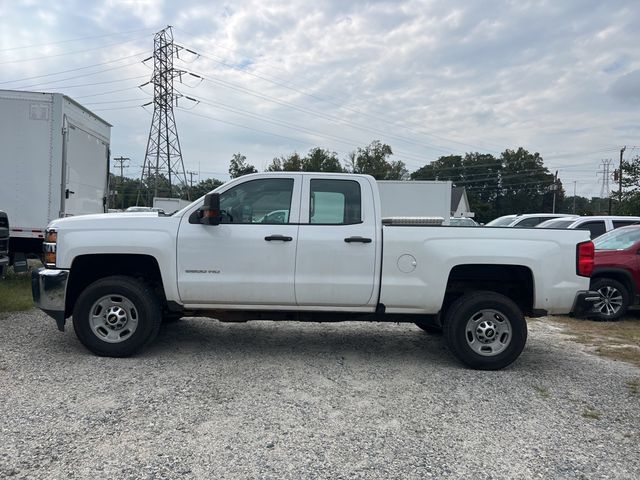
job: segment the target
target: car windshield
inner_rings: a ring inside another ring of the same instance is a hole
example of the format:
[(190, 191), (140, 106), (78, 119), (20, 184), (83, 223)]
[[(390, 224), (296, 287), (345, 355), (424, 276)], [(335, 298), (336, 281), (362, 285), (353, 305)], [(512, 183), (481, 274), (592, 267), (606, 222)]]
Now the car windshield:
[(575, 221), (575, 218), (571, 218), (569, 219), (558, 219), (548, 220), (541, 223), (536, 226), (536, 228), (565, 228)]
[(593, 241), (596, 250), (624, 250), (631, 247), (634, 244), (640, 240), (640, 227), (624, 227), (609, 232), (599, 237)]
[(508, 216), (503, 216), (495, 219), (487, 223), (485, 226), (507, 226), (513, 222), (516, 218), (518, 216), (514, 215), (506, 215)]

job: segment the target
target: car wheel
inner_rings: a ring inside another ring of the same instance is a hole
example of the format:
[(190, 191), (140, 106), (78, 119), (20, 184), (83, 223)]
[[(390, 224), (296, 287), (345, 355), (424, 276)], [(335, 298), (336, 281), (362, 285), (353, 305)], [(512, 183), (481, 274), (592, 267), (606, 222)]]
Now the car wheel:
[(594, 303), (590, 317), (595, 320), (602, 321), (615, 321), (620, 319), (626, 312), (630, 303), (630, 295), (626, 287), (621, 283), (613, 279), (607, 278), (598, 278), (592, 283), (591, 290), (597, 291), (600, 296), (600, 300)]
[(415, 322), (416, 327), (417, 326), (425, 332), (430, 334), (437, 335), (444, 333), (442, 328), (432, 324), (424, 322)]
[(467, 294), (459, 298), (450, 306), (445, 318), (444, 331), (447, 344), (454, 355), (463, 363), (471, 368), (485, 370), (497, 370), (507, 366), (517, 359), (526, 344), (527, 336), (527, 325), (520, 308), (509, 298), (497, 293), (488, 291), (479, 291)]
[(161, 320), (161, 312), (157, 298), (152, 289), (143, 282), (133, 278), (124, 276), (112, 276), (97, 281), (88, 286), (80, 295), (73, 310), (73, 323), (76, 334), (81, 343), (91, 351), (99, 356), (124, 357), (132, 355), (154, 339), (158, 332)]

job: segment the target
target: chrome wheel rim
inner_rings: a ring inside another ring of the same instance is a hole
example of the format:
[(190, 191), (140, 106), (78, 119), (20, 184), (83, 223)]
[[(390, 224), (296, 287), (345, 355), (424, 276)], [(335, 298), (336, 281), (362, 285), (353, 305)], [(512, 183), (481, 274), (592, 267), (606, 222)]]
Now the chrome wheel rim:
[(91, 308), (89, 321), (91, 330), (99, 339), (108, 343), (119, 343), (127, 340), (134, 334), (137, 328), (139, 316), (135, 305), (127, 298), (121, 295), (107, 295), (96, 301)]
[(619, 312), (623, 304), (623, 297), (621, 292), (617, 288), (607, 285), (597, 290), (600, 296), (600, 300), (594, 304), (593, 308), (595, 312), (607, 316), (612, 316)]
[(473, 314), (466, 323), (465, 334), (466, 340), (470, 348), (476, 353), (483, 356), (496, 356), (503, 352), (511, 343), (512, 333), (510, 322), (506, 316), (499, 311), (492, 309), (483, 309)]

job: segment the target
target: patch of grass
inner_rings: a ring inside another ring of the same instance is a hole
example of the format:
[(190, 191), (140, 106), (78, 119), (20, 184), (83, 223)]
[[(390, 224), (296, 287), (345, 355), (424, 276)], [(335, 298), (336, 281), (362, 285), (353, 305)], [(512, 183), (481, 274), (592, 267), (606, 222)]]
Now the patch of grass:
[(537, 394), (542, 398), (546, 399), (550, 397), (550, 394), (549, 389), (543, 386), (535, 385), (533, 387)]
[(30, 272), (19, 274), (15, 274), (11, 268), (6, 271), (6, 277), (0, 280), (0, 313), (29, 310), (34, 307), (31, 290), (31, 276)]
[(634, 380), (629, 380), (626, 384), (629, 390), (632, 395), (637, 395), (640, 391), (640, 379), (632, 379)]
[(598, 355), (630, 363), (640, 367), (640, 314), (636, 311), (629, 313), (624, 319), (616, 322), (599, 322), (562, 316), (547, 317), (549, 321), (560, 325), (573, 340), (593, 348)]
[(583, 410), (582, 415), (584, 418), (597, 420), (601, 418), (602, 414), (602, 413), (594, 409), (588, 407)]

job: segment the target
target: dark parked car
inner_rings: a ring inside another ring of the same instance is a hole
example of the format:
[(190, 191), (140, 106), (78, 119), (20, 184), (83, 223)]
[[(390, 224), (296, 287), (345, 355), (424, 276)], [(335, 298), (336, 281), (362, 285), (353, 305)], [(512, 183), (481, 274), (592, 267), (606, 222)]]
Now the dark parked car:
[(6, 213), (0, 210), (0, 276), (2, 276), (5, 268), (9, 262), (8, 252), (9, 244), (9, 225), (8, 218)]
[(599, 292), (601, 299), (593, 305), (592, 318), (605, 321), (614, 321), (620, 319), (626, 312), (630, 305), (638, 304), (640, 281), (640, 225), (617, 228), (603, 235), (594, 240), (595, 250), (595, 260), (591, 283), (591, 289)]

